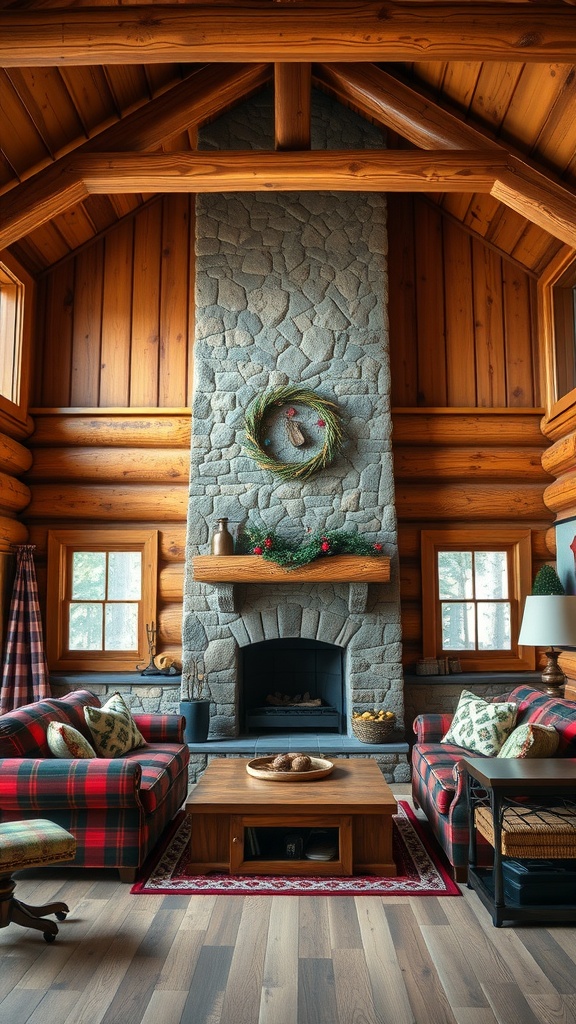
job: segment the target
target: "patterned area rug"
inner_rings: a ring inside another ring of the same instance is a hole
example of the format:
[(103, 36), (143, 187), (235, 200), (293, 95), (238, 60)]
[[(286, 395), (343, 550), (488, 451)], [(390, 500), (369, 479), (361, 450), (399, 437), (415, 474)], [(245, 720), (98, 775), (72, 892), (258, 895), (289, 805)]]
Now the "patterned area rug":
[(434, 848), (407, 802), (398, 801), (398, 813), (394, 816), (393, 849), (399, 874), (394, 878), (367, 876), (340, 877), (236, 876), (217, 873), (188, 877), (183, 871), (187, 855), (187, 846), (190, 833), (190, 818), (185, 816), (179, 820), (163, 852), (143, 872), (143, 878), (132, 887), (131, 892), (137, 894), (213, 895), (218, 894), (251, 895), (409, 895), (458, 896), (462, 893), (444, 865), (441, 853)]

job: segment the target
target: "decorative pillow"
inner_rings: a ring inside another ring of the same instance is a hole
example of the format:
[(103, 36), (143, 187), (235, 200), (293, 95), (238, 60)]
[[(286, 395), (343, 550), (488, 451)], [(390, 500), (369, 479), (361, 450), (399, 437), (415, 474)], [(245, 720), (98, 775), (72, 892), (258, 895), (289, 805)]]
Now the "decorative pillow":
[(122, 756), (132, 749), (143, 746), (146, 742), (137, 727), (127, 706), (120, 693), (114, 693), (101, 708), (86, 707), (84, 712), (87, 723), (90, 729), (97, 755), (102, 757), (111, 758)]
[(513, 702), (491, 703), (468, 691), (463, 690), (450, 727), (441, 742), (456, 744), (476, 753), (495, 757), (514, 727), (517, 714), (517, 705)]
[(84, 759), (97, 757), (95, 751), (86, 738), (75, 728), (65, 723), (54, 721), (48, 723), (47, 734), (47, 741), (51, 752), (56, 758), (65, 759)]
[(527, 723), (514, 729), (499, 751), (497, 756), (504, 758), (544, 758), (554, 756), (559, 746), (560, 737), (554, 727)]

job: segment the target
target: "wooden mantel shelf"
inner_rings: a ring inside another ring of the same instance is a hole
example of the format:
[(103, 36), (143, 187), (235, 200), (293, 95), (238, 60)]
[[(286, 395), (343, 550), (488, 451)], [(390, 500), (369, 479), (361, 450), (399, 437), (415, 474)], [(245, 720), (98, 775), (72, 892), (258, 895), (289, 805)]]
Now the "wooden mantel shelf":
[(287, 570), (273, 562), (264, 559), (258, 555), (237, 555), (225, 556), (207, 555), (193, 557), (194, 579), (200, 582), (223, 583), (335, 583), (348, 582), (381, 583), (390, 581), (390, 560), (387, 556), (371, 557), (352, 555), (338, 555), (322, 557), (300, 568)]
[(299, 568), (287, 570), (257, 555), (240, 555), (224, 556), (203, 555), (192, 557), (194, 581), (209, 583), (217, 587), (219, 606), (222, 611), (232, 611), (234, 607), (234, 584), (272, 584), (349, 583), (349, 607), (351, 612), (362, 612), (366, 609), (368, 583), (382, 584), (390, 581), (390, 559), (386, 556), (375, 557), (354, 555), (338, 555), (323, 557)]

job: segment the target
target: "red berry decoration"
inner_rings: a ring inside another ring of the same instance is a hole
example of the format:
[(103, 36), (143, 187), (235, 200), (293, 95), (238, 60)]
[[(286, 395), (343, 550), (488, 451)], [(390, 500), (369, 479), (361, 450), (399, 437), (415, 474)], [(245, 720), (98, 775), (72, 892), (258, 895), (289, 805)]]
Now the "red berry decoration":
[(317, 426), (322, 428), (323, 426), (324, 428), (326, 424), (324, 419), (318, 419), (317, 424)]
[(287, 415), (288, 417), (292, 417), (296, 414), (296, 410), (292, 407), (290, 407), (287, 411)]
[(375, 551), (380, 552), (383, 550), (383, 545), (380, 543), (375, 543), (373, 546)]
[(263, 549), (260, 545), (256, 545), (253, 550), (253, 553), (257, 555), (261, 555), (263, 553)]
[(271, 549), (273, 547), (273, 543), (272, 538), (268, 537), (264, 540), (264, 545), (267, 549)]
[(321, 544), (321, 550), (324, 552), (328, 552), (330, 549), (330, 543), (326, 540), (324, 540)]

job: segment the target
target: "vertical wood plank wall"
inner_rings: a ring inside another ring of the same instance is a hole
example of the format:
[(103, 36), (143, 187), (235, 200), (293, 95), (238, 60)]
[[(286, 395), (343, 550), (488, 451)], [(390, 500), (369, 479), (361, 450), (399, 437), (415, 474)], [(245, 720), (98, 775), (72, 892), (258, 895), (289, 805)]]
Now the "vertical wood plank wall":
[[(160, 528), (158, 649), (180, 653), (194, 316), (193, 196), (172, 195), (153, 201), (74, 257), (56, 267), (41, 281), (32, 412), (37, 427), (29, 442), (35, 463), (24, 479), (33, 496), (24, 516), (37, 550), (39, 585), (43, 596), (47, 529), (77, 524), (140, 525)], [(421, 656), (419, 530), (473, 522), (507, 526), (519, 522), (532, 528), (535, 568), (549, 557), (544, 536), (552, 518), (541, 497), (550, 479), (539, 464), (547, 442), (540, 431), (535, 296), (535, 282), (526, 273), (471, 236), (421, 196), (389, 195), (389, 304), (395, 472), (398, 509), (405, 664)]]

